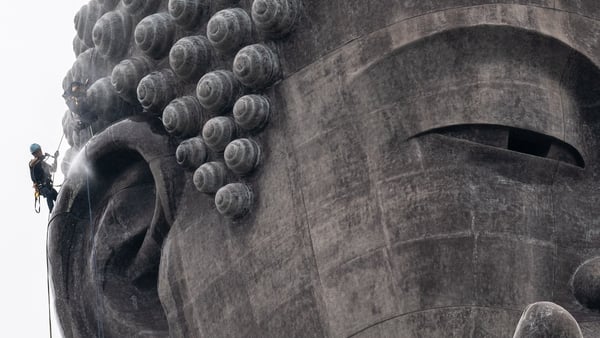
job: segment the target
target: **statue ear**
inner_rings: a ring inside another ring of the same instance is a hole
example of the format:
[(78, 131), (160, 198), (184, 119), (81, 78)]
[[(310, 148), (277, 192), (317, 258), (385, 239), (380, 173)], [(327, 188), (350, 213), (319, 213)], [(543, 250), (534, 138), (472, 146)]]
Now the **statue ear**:
[[(147, 167), (156, 194), (155, 209), (156, 217), (164, 219), (169, 226), (173, 222), (179, 196), (183, 188), (185, 176), (182, 167), (177, 164), (176, 157), (176, 145), (171, 136), (166, 133), (159, 120), (141, 118), (137, 119), (126, 119), (111, 126), (91, 140), (85, 147), (85, 157), (90, 161), (93, 170), (104, 168), (105, 172), (114, 175), (120, 174), (113, 172), (117, 163), (126, 163), (128, 159), (140, 161)], [(169, 231), (162, 224), (158, 232), (164, 235)]]
[[(167, 322), (157, 293), (158, 275), (162, 245), (173, 223), (185, 176), (175, 158), (175, 144), (166, 133), (149, 121), (128, 119), (117, 123), (92, 138), (73, 161), (55, 208), (55, 216), (50, 223), (50, 256), (62, 260), (52, 262), (52, 277), (55, 283), (57, 305), (74, 310), (62, 313), (64, 317), (73, 313), (74, 318), (60, 318), (65, 322), (75, 322), (76, 313), (93, 313), (95, 317), (84, 322), (78, 321), (77, 332), (95, 332), (97, 320), (126, 316), (139, 327), (148, 332), (166, 332)], [(101, 288), (102, 303), (108, 304), (106, 312), (97, 311), (96, 287)], [(127, 294), (130, 298), (123, 299), (122, 294)]]

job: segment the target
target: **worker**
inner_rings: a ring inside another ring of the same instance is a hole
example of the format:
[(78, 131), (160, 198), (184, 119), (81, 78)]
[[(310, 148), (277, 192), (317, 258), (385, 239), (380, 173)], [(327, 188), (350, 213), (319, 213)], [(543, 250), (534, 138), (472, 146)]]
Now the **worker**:
[[(46, 199), (50, 214), (54, 206), (54, 203), (57, 197), (58, 193), (53, 187), (52, 174), (56, 171), (57, 165), (57, 158), (59, 155), (58, 149), (53, 156), (47, 153), (43, 153), (40, 145), (34, 142), (30, 147), (30, 151), (34, 158), (29, 163), (30, 174), (33, 184), (34, 189), (41, 195), (46, 198)], [(54, 157), (54, 164), (50, 165), (44, 161), (48, 157)]]
[(77, 125), (79, 129), (86, 128), (98, 118), (89, 110), (87, 99), (87, 87), (88, 81), (83, 81), (85, 82), (74, 81), (70, 84), (62, 95), (68, 107), (72, 114), (73, 118), (77, 121)]

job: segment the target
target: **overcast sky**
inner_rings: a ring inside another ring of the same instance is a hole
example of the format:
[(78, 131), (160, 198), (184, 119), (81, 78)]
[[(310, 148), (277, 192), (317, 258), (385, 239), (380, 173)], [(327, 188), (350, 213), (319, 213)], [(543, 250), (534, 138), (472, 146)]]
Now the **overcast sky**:
[[(48, 210), (43, 197), (41, 214), (36, 214), (33, 207), (34, 197), (28, 169), (28, 162), (31, 158), (28, 146), (34, 142), (41, 144), (44, 152), (53, 153), (58, 146), (62, 134), (61, 119), (67, 109), (62, 98), (62, 79), (75, 60), (71, 42), (76, 34), (73, 21), (75, 14), (87, 0), (62, 0), (58, 1), (38, 0), (28, 1), (20, 0), (5, 2), (0, 14), (0, 74), (3, 130), (1, 134), (2, 158), (0, 169), (3, 190), (0, 195), (0, 210), (3, 218), (0, 241), (0, 305), (2, 312), (0, 319), (0, 337), (49, 337), (46, 273), (46, 233)], [(69, 147), (65, 139), (61, 148), (61, 156)], [(62, 177), (58, 173), (54, 183), (62, 183)]]

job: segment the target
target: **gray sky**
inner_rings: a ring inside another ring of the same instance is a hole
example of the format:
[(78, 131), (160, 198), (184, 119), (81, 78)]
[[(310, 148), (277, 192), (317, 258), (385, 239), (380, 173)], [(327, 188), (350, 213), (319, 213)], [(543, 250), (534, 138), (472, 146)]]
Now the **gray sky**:
[[(87, 0), (66, 0), (54, 1), (42, 0), (6, 2), (0, 14), (0, 41), (1, 79), (0, 96), (3, 103), (2, 111), (4, 130), (0, 135), (4, 159), (0, 168), (0, 175), (3, 179), (0, 206), (3, 220), (0, 241), (0, 305), (2, 312), (0, 319), (0, 335), (4, 337), (49, 337), (46, 277), (46, 231), (48, 211), (43, 197), (41, 214), (35, 214), (33, 207), (33, 190), (28, 171), (29, 145), (34, 142), (41, 144), (44, 152), (52, 153), (56, 150), (62, 134), (61, 119), (67, 108), (62, 98), (62, 80), (76, 58), (72, 50), (72, 40), (76, 33), (73, 19), (75, 14)], [(59, 169), (54, 183), (61, 183), (63, 179)], [(61, 149), (61, 156), (69, 146), (64, 140)]]

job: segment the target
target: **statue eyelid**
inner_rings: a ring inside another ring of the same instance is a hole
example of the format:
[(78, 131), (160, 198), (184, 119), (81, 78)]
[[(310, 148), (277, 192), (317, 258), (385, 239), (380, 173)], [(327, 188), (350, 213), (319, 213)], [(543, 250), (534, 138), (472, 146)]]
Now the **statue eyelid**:
[(432, 129), (411, 137), (412, 138), (427, 134), (433, 133), (487, 146), (489, 146), (538, 157), (556, 160), (564, 163), (582, 168), (585, 168), (585, 162), (579, 150), (570, 144), (551, 136), (534, 131), (507, 126), (482, 124), (461, 124)]

